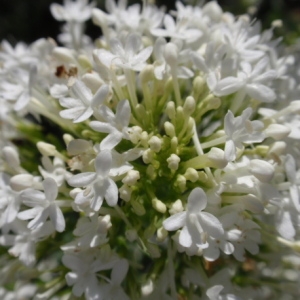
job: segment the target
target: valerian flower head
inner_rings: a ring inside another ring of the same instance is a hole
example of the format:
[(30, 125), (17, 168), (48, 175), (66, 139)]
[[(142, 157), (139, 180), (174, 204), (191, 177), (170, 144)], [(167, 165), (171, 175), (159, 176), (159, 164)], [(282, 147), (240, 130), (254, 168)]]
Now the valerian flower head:
[[(90, 300), (126, 299), (194, 299), (299, 299), (300, 205), (299, 197), (300, 177), (300, 60), (297, 46), (286, 49), (279, 39), (273, 39), (273, 32), (283, 21), (273, 21), (272, 28), (261, 32), (260, 22), (251, 19), (252, 12), (237, 17), (223, 10), (215, 0), (195, 7), (176, 0), (174, 9), (167, 12), (150, 1), (129, 5), (127, 0), (105, 0), (105, 11), (95, 7), (96, 3), (86, 0), (64, 0), (62, 4), (52, 3), (50, 9), (54, 18), (63, 23), (57, 39), (60, 46), (51, 38), (42, 38), (29, 45), (17, 42), (14, 48), (6, 41), (1, 42), (0, 63), (0, 298), (68, 299), (83, 298)], [(99, 34), (95, 40), (85, 34), (85, 22), (90, 19), (98, 28)]]

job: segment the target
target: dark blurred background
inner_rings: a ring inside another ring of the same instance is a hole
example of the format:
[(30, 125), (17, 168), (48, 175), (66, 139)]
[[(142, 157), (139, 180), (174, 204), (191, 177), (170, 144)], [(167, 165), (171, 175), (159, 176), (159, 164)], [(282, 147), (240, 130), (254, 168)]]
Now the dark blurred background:
[[(58, 34), (61, 23), (54, 20), (50, 13), (49, 7), (52, 2), (62, 3), (62, 0), (0, 0), (0, 40), (5, 39), (14, 44), (19, 41), (23, 41), (29, 43), (41, 37), (51, 37), (55, 38)], [(268, 28), (273, 20), (282, 19), (284, 26), (276, 31), (278, 35), (283, 35), (285, 43), (291, 43), (300, 36), (300, 0), (219, 0), (218, 3), (222, 6), (225, 11), (229, 11), (235, 14), (242, 14), (247, 12), (251, 12), (253, 17), (261, 20), (264, 28)], [(174, 9), (175, 5), (175, 1), (167, 0), (156, 0), (157, 5), (161, 6), (165, 6), (169, 9)], [(87, 33), (91, 36), (96, 38), (100, 31), (89, 22), (87, 25)], [(94, 0), (100, 8), (104, 9), (104, 0)], [(129, 4), (143, 1), (128, 0)], [(197, 2), (197, 0), (191, 0), (184, 3), (192, 3)]]

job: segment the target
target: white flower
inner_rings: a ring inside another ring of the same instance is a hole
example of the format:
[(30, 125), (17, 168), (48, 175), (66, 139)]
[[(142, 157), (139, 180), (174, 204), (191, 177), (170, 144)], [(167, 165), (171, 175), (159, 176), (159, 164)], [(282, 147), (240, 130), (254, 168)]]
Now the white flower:
[(177, 213), (166, 219), (163, 223), (164, 228), (169, 231), (177, 230), (182, 227), (182, 229), (179, 235), (179, 244), (184, 247), (188, 248), (192, 248), (196, 250), (200, 247), (201, 248), (206, 248), (208, 245), (206, 236), (208, 235), (215, 238), (222, 238), (224, 231), (222, 225), (218, 219), (213, 215), (209, 213), (202, 211), (206, 208), (207, 202), (207, 198), (204, 192), (200, 187), (193, 189), (188, 198), (187, 211)]
[(116, 110), (116, 115), (106, 106), (100, 106), (99, 113), (106, 122), (94, 121), (90, 121), (90, 127), (98, 132), (109, 133), (109, 135), (105, 138), (104, 138), (100, 144), (100, 150), (108, 149), (110, 150), (114, 148), (123, 138), (129, 140), (128, 127), (130, 121), (131, 111), (130, 106), (128, 100), (123, 100), (118, 103)]
[(112, 300), (117, 299), (124, 300), (128, 300), (130, 299), (126, 294), (121, 286), (122, 281), (125, 279), (128, 269), (129, 265), (127, 260), (123, 259), (117, 261), (113, 267), (112, 269), (111, 276), (109, 284), (107, 284), (101, 285), (101, 290), (103, 290), (103, 299)]
[(225, 115), (224, 124), (224, 129), (227, 136), (227, 140), (225, 144), (225, 158), (229, 161), (235, 160), (236, 156), (236, 147), (242, 149), (244, 144), (256, 143), (260, 142), (264, 140), (264, 135), (261, 131), (263, 128), (263, 123), (257, 120), (251, 121), (249, 119), (252, 113), (252, 109), (250, 108), (245, 109), (241, 115), (241, 116), (234, 117), (233, 113), (230, 111)]
[[(178, 50), (176, 63), (175, 60), (171, 66), (167, 63), (166, 58), (166, 47), (167, 43), (165, 39), (160, 37), (155, 41), (153, 53), (155, 58), (154, 67), (154, 74), (157, 79), (161, 80), (167, 75), (171, 74), (171, 67), (176, 68), (176, 73), (178, 78), (189, 78), (193, 76), (193, 72), (185, 66), (189, 59), (190, 49), (185, 49), (180, 51)], [(173, 43), (172, 45), (176, 47)]]
[(8, 69), (13, 69), (17, 67), (24, 67), (28, 68), (31, 65), (36, 65), (38, 61), (36, 57), (33, 54), (29, 47), (23, 43), (20, 42), (16, 44), (15, 48), (14, 48), (5, 40), (1, 42), (0, 60), (3, 64), (5, 69), (10, 70)]
[(87, 248), (92, 247), (90, 248), (96, 247), (105, 243), (108, 241), (107, 236), (107, 231), (112, 225), (110, 221), (110, 215), (103, 216), (99, 216), (95, 214), (89, 218), (85, 217), (80, 218), (77, 223), (76, 228), (73, 232), (74, 235), (79, 237), (78, 240), (78, 246), (81, 248)]
[[(72, 291), (75, 296), (80, 297), (84, 292), (86, 296), (90, 293), (92, 294), (98, 292), (98, 295), (102, 296), (102, 292), (99, 286), (96, 274), (99, 271), (111, 269), (115, 264), (117, 260), (116, 256), (105, 257), (103, 254), (104, 250), (98, 254), (90, 250), (82, 251), (78, 253), (67, 253), (63, 256), (62, 261), (65, 266), (73, 271), (67, 273), (65, 277), (68, 285), (73, 286)], [(99, 299), (103, 299), (102, 297)]]
[(90, 202), (90, 206), (94, 211), (98, 211), (101, 207), (104, 199), (105, 199), (109, 206), (116, 206), (118, 199), (118, 189), (116, 183), (111, 179), (109, 174), (112, 164), (112, 156), (109, 150), (102, 150), (97, 156), (94, 163), (96, 172), (90, 172), (82, 173), (75, 175), (67, 181), (72, 187), (86, 187), (86, 191), (78, 194), (75, 199), (75, 203), (80, 204), (88, 201)]
[(261, 35), (253, 33), (254, 29), (250, 27), (249, 21), (241, 18), (235, 22), (231, 24), (226, 24), (225, 26), (219, 27), (223, 35), (223, 41), (227, 48), (228, 53), (236, 58), (241, 61), (242, 60), (250, 62), (256, 61), (261, 58), (265, 53), (257, 47)]
[(70, 89), (70, 93), (71, 97), (63, 97), (59, 99), (60, 104), (68, 109), (60, 111), (60, 116), (66, 119), (73, 119), (73, 122), (76, 123), (82, 122), (88, 119), (93, 113), (93, 108), (95, 108), (102, 104), (107, 98), (109, 93), (109, 89), (107, 85), (102, 85), (98, 90), (94, 96), (89, 88), (82, 82), (77, 79)]
[(189, 43), (191, 43), (195, 41), (201, 37), (202, 33), (199, 29), (195, 28), (189, 28), (189, 24), (187, 19), (181, 19), (176, 23), (173, 18), (173, 17), (168, 14), (166, 14), (164, 18), (163, 22), (165, 29), (157, 28), (152, 29), (151, 32), (154, 36), (163, 37), (170, 37), (185, 40)]
[(221, 81), (217, 82), (213, 90), (214, 94), (218, 96), (223, 96), (231, 94), (235, 92), (239, 92), (239, 97), (243, 98), (246, 94), (255, 99), (259, 100), (263, 102), (273, 102), (276, 98), (276, 94), (272, 89), (267, 86), (276, 76), (276, 72), (273, 70), (269, 70), (264, 72), (269, 62), (268, 58), (264, 56), (253, 68), (249, 62), (242, 62), (240, 65), (241, 69), (238, 73), (237, 77), (230, 76), (220, 80)]
[(84, 22), (90, 18), (94, 4), (92, 3), (88, 5), (88, 0), (74, 0), (76, 1), (68, 0), (64, 0), (64, 6), (60, 5), (56, 3), (51, 4), (50, 9), (52, 14), (56, 20), (61, 21), (67, 21)]
[(27, 266), (33, 266), (36, 260), (35, 249), (36, 251), (36, 243), (41, 240), (44, 239), (54, 232), (53, 225), (48, 221), (41, 226), (37, 228), (30, 231), (26, 228), (25, 224), (18, 219), (18, 222), (14, 222), (13, 231), (16, 231), (17, 235), (9, 234), (5, 234), (0, 237), (0, 244), (6, 246), (13, 246), (7, 251), (13, 256), (18, 257), (21, 262)]
[(12, 71), (10, 77), (6, 76), (11, 80), (6, 80), (1, 82), (0, 87), (0, 95), (5, 99), (14, 103), (14, 110), (18, 112), (24, 110), (30, 101), (32, 84), (33, 78), (35, 74), (35, 69), (31, 68), (28, 72), (23, 69), (17, 69)]
[(32, 209), (26, 210), (19, 213), (18, 216), (21, 220), (25, 220), (32, 219), (28, 224), (28, 229), (36, 229), (43, 225), (47, 219), (49, 217), (57, 232), (61, 232), (65, 230), (65, 222), (63, 214), (56, 201), (55, 200), (57, 196), (58, 192), (58, 188), (57, 184), (55, 180), (49, 177), (43, 181), (44, 193), (33, 189), (27, 189), (21, 193), (21, 199), (25, 205), (32, 207)]
[(48, 178), (50, 177), (54, 179), (59, 187), (63, 185), (66, 179), (70, 178), (71, 177), (71, 173), (67, 171), (64, 162), (59, 158), (54, 156), (53, 163), (48, 156), (43, 156), (42, 159), (42, 166), (39, 166), (39, 170), (44, 179)]
[(124, 47), (119, 39), (113, 38), (110, 42), (110, 46), (111, 52), (104, 49), (94, 50), (94, 54), (99, 58), (100, 62), (108, 68), (112, 68), (113, 65), (126, 69), (131, 69), (136, 71), (140, 71), (144, 68), (146, 60), (150, 57), (153, 47), (151, 46), (145, 48), (141, 50), (142, 46), (142, 41), (140, 35), (133, 33), (127, 36)]

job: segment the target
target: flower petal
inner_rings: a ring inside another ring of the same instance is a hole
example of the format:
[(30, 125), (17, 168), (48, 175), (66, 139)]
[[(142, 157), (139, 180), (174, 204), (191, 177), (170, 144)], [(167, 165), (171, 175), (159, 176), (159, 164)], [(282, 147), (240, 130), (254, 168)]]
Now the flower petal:
[(185, 225), (186, 216), (186, 212), (180, 212), (171, 216), (165, 220), (163, 222), (163, 227), (168, 231), (173, 231), (177, 230)]
[(57, 196), (58, 192), (58, 187), (56, 182), (53, 178), (49, 177), (43, 181), (44, 192), (47, 200), (51, 202), (55, 200)]
[(92, 183), (96, 178), (96, 173), (92, 172), (84, 172), (86, 173), (82, 173), (75, 175), (74, 176), (67, 180), (69, 185), (73, 186), (74, 187), (84, 187)]

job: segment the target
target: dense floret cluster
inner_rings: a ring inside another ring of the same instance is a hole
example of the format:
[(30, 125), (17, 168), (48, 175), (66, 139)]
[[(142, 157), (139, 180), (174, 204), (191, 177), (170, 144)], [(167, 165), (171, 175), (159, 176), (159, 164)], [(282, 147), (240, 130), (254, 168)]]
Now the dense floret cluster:
[[(127, 7), (126, 0), (106, 1), (106, 13), (85, 0), (65, 0), (64, 5), (52, 4), (50, 8), (55, 19), (64, 23), (57, 42), (50, 38), (39, 40), (28, 46), (19, 42), (14, 48), (6, 41), (2, 41), (0, 53), (1, 152), (0, 165), (0, 299), (92, 299), (115, 300), (131, 299), (152, 300), (191, 299), (195, 300), (270, 299), (299, 299), (300, 265), (300, 168), (300, 78), (297, 53), (285, 50), (273, 36), (274, 26), (262, 32), (259, 22), (254, 22), (246, 15), (236, 17), (222, 10), (217, 2), (211, 1), (201, 7), (193, 7), (176, 1), (176, 11), (167, 12), (145, 2)], [(84, 23), (90, 19), (101, 29), (102, 35), (94, 41), (84, 34)]]

